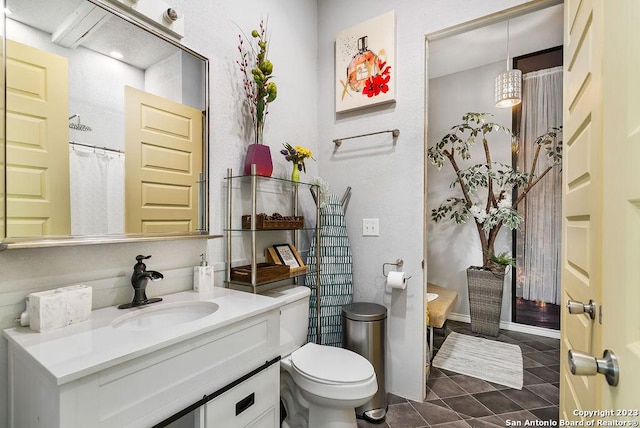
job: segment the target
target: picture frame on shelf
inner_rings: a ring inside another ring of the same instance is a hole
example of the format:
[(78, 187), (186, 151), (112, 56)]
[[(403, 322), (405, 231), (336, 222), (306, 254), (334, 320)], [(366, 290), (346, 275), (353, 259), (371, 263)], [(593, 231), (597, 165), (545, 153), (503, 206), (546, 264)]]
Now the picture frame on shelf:
[(283, 264), (288, 266), (291, 268), (296, 268), (300, 267), (305, 264), (301, 263), (300, 257), (294, 247), (287, 243), (282, 244), (277, 244), (272, 246), (278, 258)]
[[(295, 246), (287, 243), (288, 244), (278, 244), (265, 248), (265, 260), (269, 263), (280, 265), (287, 265), (286, 260), (290, 263), (289, 267), (291, 273), (297, 275), (306, 272), (307, 267)], [(279, 249), (282, 253), (282, 257), (278, 250)]]

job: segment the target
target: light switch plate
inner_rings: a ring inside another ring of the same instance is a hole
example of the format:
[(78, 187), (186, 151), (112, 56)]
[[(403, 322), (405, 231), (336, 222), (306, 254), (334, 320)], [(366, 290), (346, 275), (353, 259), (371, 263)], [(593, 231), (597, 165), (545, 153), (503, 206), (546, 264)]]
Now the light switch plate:
[(379, 236), (379, 221), (378, 217), (373, 219), (363, 219), (363, 231), (362, 235), (365, 236)]

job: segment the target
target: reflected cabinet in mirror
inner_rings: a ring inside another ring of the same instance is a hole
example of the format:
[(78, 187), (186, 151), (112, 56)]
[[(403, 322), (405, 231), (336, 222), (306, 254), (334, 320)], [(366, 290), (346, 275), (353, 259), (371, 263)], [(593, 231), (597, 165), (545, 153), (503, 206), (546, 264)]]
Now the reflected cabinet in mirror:
[(208, 140), (208, 60), (153, 30), (126, 17), (107, 3), (97, 0), (6, 0), (5, 33), (6, 92), (4, 158), (5, 175), (3, 228), (5, 244), (45, 241), (85, 242), (89, 237), (102, 240), (206, 235), (208, 231), (207, 174)]

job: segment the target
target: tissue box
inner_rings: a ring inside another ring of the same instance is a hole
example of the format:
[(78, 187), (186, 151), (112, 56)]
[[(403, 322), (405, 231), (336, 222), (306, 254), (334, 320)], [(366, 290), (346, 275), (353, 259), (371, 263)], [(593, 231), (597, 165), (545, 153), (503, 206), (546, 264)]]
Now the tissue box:
[(52, 290), (30, 294), (27, 308), (29, 316), (30, 328), (38, 332), (42, 332), (62, 327), (89, 319), (91, 315), (92, 303), (92, 288), (85, 285), (73, 285)]

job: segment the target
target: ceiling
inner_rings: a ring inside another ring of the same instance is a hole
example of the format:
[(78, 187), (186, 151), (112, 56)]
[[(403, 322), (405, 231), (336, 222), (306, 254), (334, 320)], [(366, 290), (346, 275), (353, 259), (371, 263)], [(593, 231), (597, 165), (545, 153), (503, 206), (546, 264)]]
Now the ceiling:
[[(507, 53), (507, 21), (509, 25), (509, 55), (512, 57), (538, 51), (550, 47), (562, 45), (563, 5), (560, 4), (520, 16), (486, 25), (476, 29), (429, 42), (429, 78), (434, 78), (501, 61), (506, 61)], [(122, 61), (144, 70), (159, 61), (175, 53), (175, 47), (150, 33), (137, 27), (114, 15), (104, 23), (100, 29), (85, 39), (81, 46), (106, 55), (115, 49), (125, 55)], [(88, 0), (6, 0), (7, 7), (12, 11), (11, 19), (50, 34), (55, 33), (65, 20)]]
[(509, 35), (509, 54), (511, 58), (521, 55), (538, 51), (563, 44), (563, 3), (509, 19), (483, 26), (479, 28), (450, 36), (430, 41), (428, 45), (428, 68), (429, 78), (435, 78), (505, 60), (506, 69), (507, 47), (507, 22)]
[[(507, 21), (509, 25), (509, 53), (512, 57), (556, 46), (562, 45), (563, 4), (554, 6), (484, 26), (476, 29), (429, 42), (429, 79), (505, 60), (507, 55)], [(144, 70), (150, 66), (174, 53), (176, 49), (173, 45), (141, 29), (114, 15), (103, 24), (99, 29), (84, 40), (80, 46), (107, 55), (114, 50), (120, 51), (125, 57), (122, 61)], [(65, 20), (88, 0), (6, 0), (7, 7), (13, 12), (9, 18), (50, 34), (55, 33)]]
[[(110, 51), (119, 51), (124, 57), (121, 61), (143, 70), (175, 53), (177, 49), (170, 43), (112, 14), (98, 30), (92, 33), (83, 41), (80, 46), (108, 56)], [(9, 19), (17, 21), (46, 33), (53, 34), (61, 27), (66, 19), (78, 11), (82, 5), (88, 3), (86, 0), (6, 0), (6, 6), (11, 12)]]

